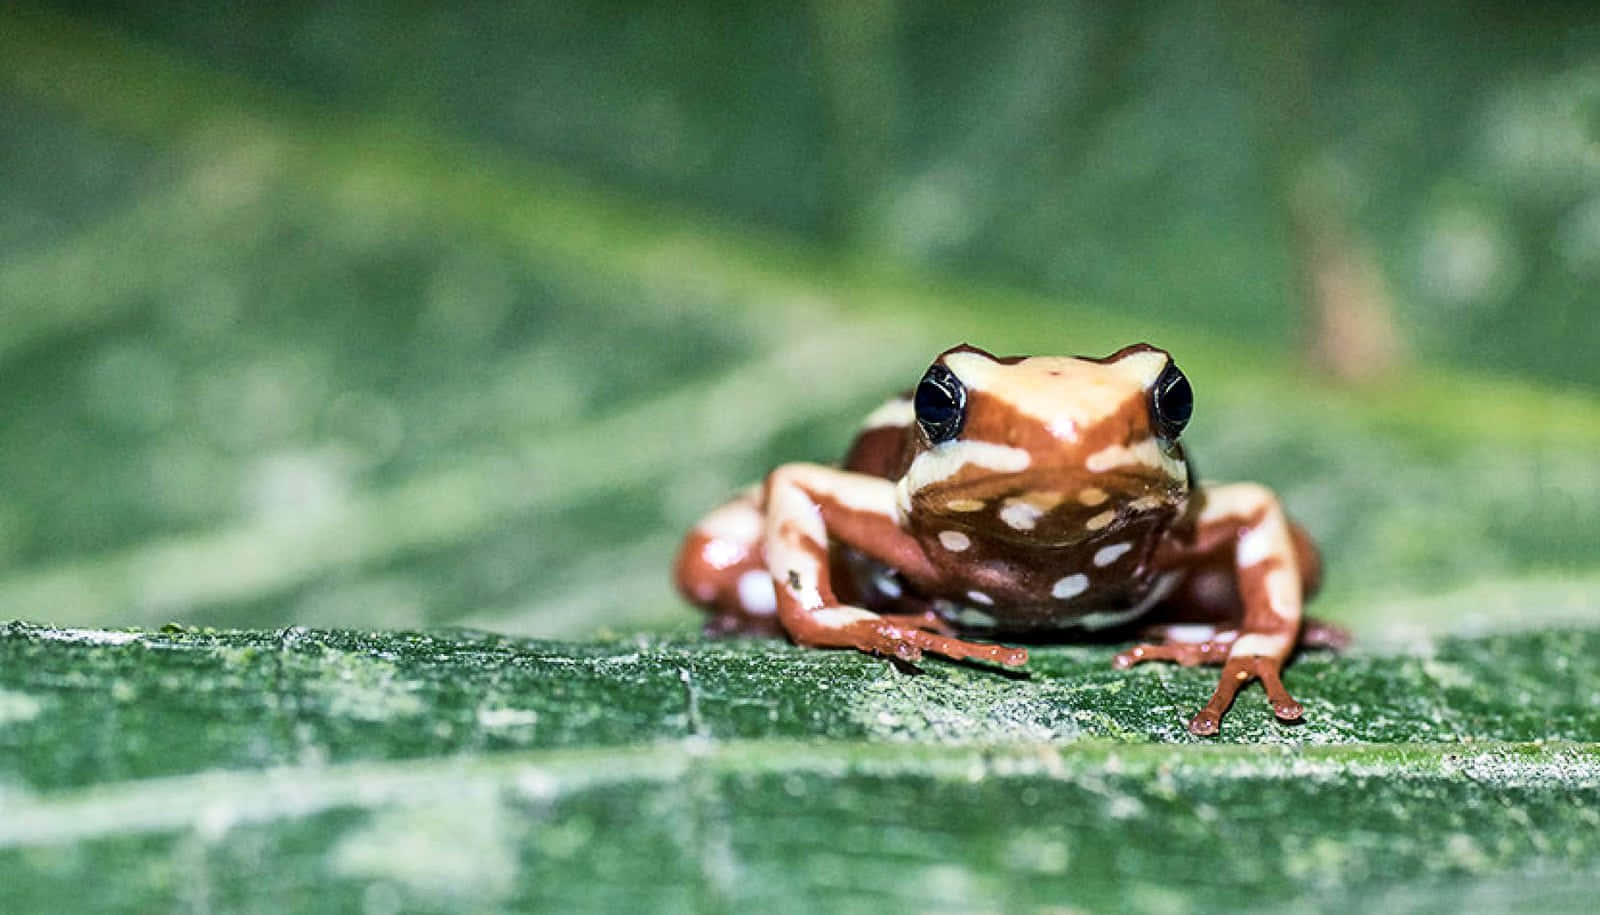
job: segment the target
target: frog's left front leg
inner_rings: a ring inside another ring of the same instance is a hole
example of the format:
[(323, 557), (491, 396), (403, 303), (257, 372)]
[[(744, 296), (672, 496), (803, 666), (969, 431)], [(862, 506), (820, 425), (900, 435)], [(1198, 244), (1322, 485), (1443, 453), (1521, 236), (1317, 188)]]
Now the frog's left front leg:
[(1194, 569), (1212, 557), (1229, 560), (1235, 578), (1241, 614), (1237, 630), (1226, 630), (1190, 643), (1179, 641), (1139, 646), (1118, 656), (1117, 665), (1124, 667), (1146, 660), (1174, 660), (1184, 663), (1223, 663), (1222, 676), (1209, 702), (1190, 722), (1189, 731), (1200, 736), (1216, 734), (1221, 720), (1242, 687), (1254, 679), (1261, 680), (1279, 720), (1292, 721), (1302, 718), (1303, 707), (1288, 693), (1281, 681), (1282, 667), (1294, 649), (1301, 624), (1304, 587), (1300, 554), (1290, 524), (1273, 492), (1255, 484), (1235, 484), (1207, 490), (1192, 545), (1173, 547), (1157, 560), (1173, 567)]
[(938, 624), (932, 619), (883, 616), (858, 607), (840, 605), (831, 585), (828, 561), (829, 542), (840, 542), (893, 567), (911, 581), (931, 581), (936, 573), (919, 544), (899, 527), (894, 484), (886, 479), (812, 464), (787, 464), (770, 473), (765, 485), (766, 524), (764, 554), (776, 591), (778, 620), (796, 643), (817, 647), (848, 647), (914, 662), (925, 650), (954, 659), (971, 658), (1008, 665), (1024, 664), (1028, 653), (1023, 649), (969, 642), (927, 629)]

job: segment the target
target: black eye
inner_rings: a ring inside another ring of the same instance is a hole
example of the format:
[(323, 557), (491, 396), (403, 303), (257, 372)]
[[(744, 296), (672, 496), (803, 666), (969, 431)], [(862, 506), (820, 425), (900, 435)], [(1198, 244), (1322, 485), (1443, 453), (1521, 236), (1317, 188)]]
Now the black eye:
[(1182, 371), (1174, 364), (1169, 362), (1151, 390), (1151, 412), (1158, 434), (1165, 439), (1174, 440), (1180, 435), (1192, 416), (1194, 404), (1192, 387)]
[(966, 391), (960, 380), (944, 365), (936, 363), (930, 367), (917, 387), (914, 398), (915, 415), (919, 424), (933, 445), (954, 439), (961, 430), (965, 417)]

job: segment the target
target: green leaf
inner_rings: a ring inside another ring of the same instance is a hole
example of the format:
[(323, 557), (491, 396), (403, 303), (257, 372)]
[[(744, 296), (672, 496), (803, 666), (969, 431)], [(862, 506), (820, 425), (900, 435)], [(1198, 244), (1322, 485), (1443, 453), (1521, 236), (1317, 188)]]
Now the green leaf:
[[(1074, 254), (1165, 307), (1126, 314), (822, 248), (583, 180), (430, 119), (255, 84), (199, 53), (209, 37), (138, 42), (84, 20), (15, 9), (0, 31), (0, 153), (9, 171), (0, 186), (0, 416), (0, 613), (91, 626), (187, 622), (249, 629), (144, 632), (9, 625), (0, 636), (0, 910), (13, 911), (875, 910), (1588, 910), (1597, 878), (1600, 573), (1592, 543), (1600, 505), (1600, 405), (1588, 394), (1422, 366), (1367, 389), (1338, 388), (1256, 343), (1217, 337), (1216, 327), (1260, 325), (1264, 301), (1188, 316), (1197, 288), (1256, 288), (1277, 266), (1205, 217), (1187, 229), (1163, 196), (1123, 215), (1137, 238), (1158, 224), (1194, 242), (1149, 265), (1114, 243)], [(1147, 337), (1178, 351), (1201, 399), (1191, 441), (1208, 478), (1255, 478), (1275, 486), (1326, 549), (1330, 580), (1312, 610), (1357, 630), (1356, 654), (1303, 656), (1286, 675), (1308, 718), (1294, 728), (1272, 721), (1259, 689), (1248, 689), (1215, 741), (1194, 740), (1182, 725), (1213, 688), (1215, 670), (1109, 669), (1109, 646), (1038, 647), (1025, 678), (930, 659), (917, 674), (850, 653), (659, 635), (591, 640), (596, 631), (683, 630), (695, 622), (665, 581), (674, 540), (699, 513), (779, 460), (835, 458), (863, 408), (915, 377), (929, 353), (966, 337), (1001, 351), (1105, 351)], [(996, 221), (991, 252), (1025, 236), (1036, 257), (1058, 257), (1065, 235)], [(567, 638), (559, 643), (400, 628), (458, 624)], [(1476, 354), (1484, 337), (1463, 314), (1436, 332)], [(1573, 377), (1561, 355), (1535, 348), (1544, 377)], [(270, 40), (256, 63), (300, 72)], [(376, 631), (270, 629), (293, 621)]]
[(1182, 722), (1210, 690), (1216, 671), (1159, 667), (1113, 672), (1108, 647), (1043, 647), (1022, 676), (930, 660), (914, 673), (855, 653), (805, 651), (777, 643), (646, 638), (594, 644), (531, 642), (475, 633), (233, 632), (61, 630), (13, 623), (0, 638), (0, 878), (14, 910), (168, 908), (181, 905), (339, 910), (385, 900), (402, 909), (452, 911), (487, 906), (685, 910), (915, 908), (1122, 907), (1228, 910), (1289, 903), (1315, 909), (1574, 904), (1600, 853), (1600, 631), (1573, 630), (1443, 641), (1405, 654), (1306, 655), (1287, 677), (1308, 710), (1303, 726), (1275, 724), (1258, 689), (1247, 691), (1216, 742), (1189, 737)]

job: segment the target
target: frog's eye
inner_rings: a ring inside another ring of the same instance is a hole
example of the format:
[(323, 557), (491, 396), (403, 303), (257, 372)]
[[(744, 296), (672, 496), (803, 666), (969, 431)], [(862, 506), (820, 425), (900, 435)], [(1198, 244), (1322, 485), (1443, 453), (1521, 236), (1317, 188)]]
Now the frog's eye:
[(1180, 435), (1192, 416), (1194, 404), (1192, 387), (1183, 372), (1174, 364), (1169, 362), (1151, 389), (1151, 414), (1158, 433), (1163, 439), (1174, 440)]
[(936, 363), (929, 368), (919, 384), (914, 395), (914, 408), (917, 421), (932, 444), (938, 444), (955, 438), (961, 430), (965, 417), (966, 391), (960, 380), (944, 364)]

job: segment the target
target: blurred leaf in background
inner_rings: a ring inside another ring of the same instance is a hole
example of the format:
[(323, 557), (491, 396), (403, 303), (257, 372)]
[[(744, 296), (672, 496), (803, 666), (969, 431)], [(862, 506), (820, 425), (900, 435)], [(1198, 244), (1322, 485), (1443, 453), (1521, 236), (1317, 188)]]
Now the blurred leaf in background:
[[(836, 457), (860, 411), (913, 376), (931, 352), (962, 339), (1017, 352), (1097, 352), (1149, 338), (1177, 352), (1201, 390), (1195, 449), (1212, 478), (1259, 478), (1284, 490), (1333, 557), (1328, 605), (1360, 615), (1375, 601), (1523, 575), (1589, 574), (1596, 508), (1595, 325), (1581, 299), (1600, 256), (1581, 224), (1600, 192), (1592, 135), (1594, 23), (1579, 7), (1359, 10), (1256, 4), (1152, 3), (1120, 11), (1060, 4), (876, 4), (805, 5), (491, 4), (405, 10), (390, 4), (289, 4), (219, 15), (203, 5), (126, 4), (55, 13), (16, 9), (4, 34), (0, 286), (4, 299), (0, 607), (57, 622), (404, 625), (462, 621), (554, 636), (685, 618), (659, 573), (677, 532), (725, 493), (783, 459)], [(1370, 388), (1293, 368), (1305, 346)]]

